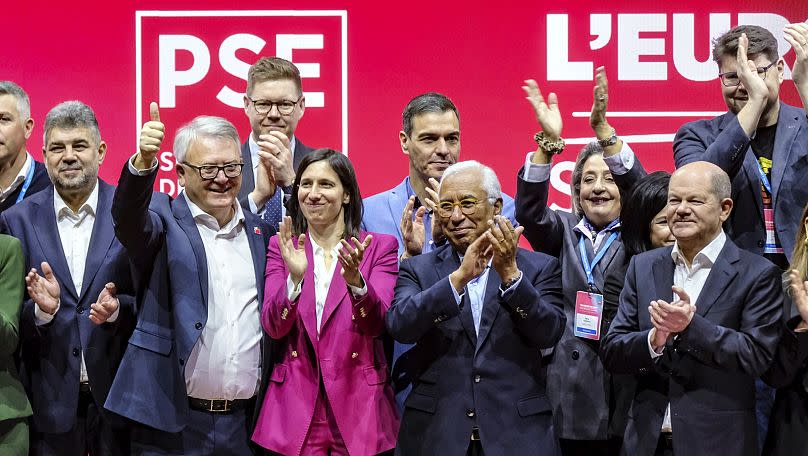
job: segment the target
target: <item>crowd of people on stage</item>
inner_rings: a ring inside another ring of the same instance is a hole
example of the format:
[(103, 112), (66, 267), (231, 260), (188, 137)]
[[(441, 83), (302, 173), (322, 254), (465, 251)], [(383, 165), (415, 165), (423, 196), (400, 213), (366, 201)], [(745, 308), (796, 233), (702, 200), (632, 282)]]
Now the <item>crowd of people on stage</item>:
[[(434, 91), (416, 96), (404, 107), (399, 141), (410, 166), (399, 185), (363, 199), (352, 161), (335, 149), (307, 147), (294, 132), (307, 107), (297, 67), (281, 57), (261, 57), (249, 68), (243, 106), (252, 131), (245, 140), (227, 119), (201, 115), (175, 131), (173, 149), (180, 192), (175, 198), (153, 191), (166, 132), (157, 103), (151, 103), (136, 152), (126, 160), (116, 186), (97, 177), (108, 151), (92, 107), (78, 100), (53, 106), (44, 119), (41, 163), (25, 147), (34, 127), (28, 95), (16, 82), (0, 81), (0, 406), (0, 454), (5, 455), (524, 455), (808, 455), (808, 24), (797, 23), (776, 31), (795, 50), (791, 74), (802, 108), (779, 101), (786, 67), (773, 32), (751, 24), (735, 27), (712, 41), (726, 114), (682, 125), (672, 145), (675, 172), (648, 170), (608, 120), (608, 100), (632, 95), (610, 91), (605, 68), (596, 69), (590, 123), (595, 139), (579, 151), (571, 175), (571, 212), (547, 205), (554, 156), (566, 149), (558, 97), (529, 79), (522, 88), (537, 120), (536, 152), (491, 158), (513, 161), (513, 176), (499, 176), (486, 164), (461, 158), (460, 115), (452, 100)], [(517, 178), (515, 197), (502, 193), (500, 180)], [(533, 251), (519, 247), (523, 235)]]

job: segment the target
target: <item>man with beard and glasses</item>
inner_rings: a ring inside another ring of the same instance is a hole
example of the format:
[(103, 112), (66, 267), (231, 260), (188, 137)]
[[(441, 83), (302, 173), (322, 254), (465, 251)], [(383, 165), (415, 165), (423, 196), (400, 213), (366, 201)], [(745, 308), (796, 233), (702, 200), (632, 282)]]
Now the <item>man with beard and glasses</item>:
[(122, 418), (102, 408), (136, 320), (133, 288), (128, 258), (122, 245), (115, 239), (111, 214), (112, 201), (115, 188), (98, 179), (98, 171), (106, 156), (107, 147), (101, 138), (96, 118), (90, 106), (77, 101), (68, 101), (55, 106), (46, 116), (43, 152), (46, 168), (53, 185), (0, 214), (1, 230), (20, 239), (29, 272), (26, 277), (27, 291), (20, 318), (21, 377), (32, 404), (30, 455), (128, 455), (128, 434)]

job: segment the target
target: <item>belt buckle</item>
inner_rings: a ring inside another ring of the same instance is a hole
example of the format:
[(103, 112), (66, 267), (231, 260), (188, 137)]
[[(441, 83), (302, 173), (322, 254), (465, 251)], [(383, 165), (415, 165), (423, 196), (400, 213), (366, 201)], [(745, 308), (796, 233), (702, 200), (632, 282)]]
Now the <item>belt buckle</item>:
[[(211, 412), (228, 412), (230, 409), (230, 401), (226, 400), (210, 400), (208, 411)], [(223, 405), (220, 407), (216, 407), (217, 402)]]

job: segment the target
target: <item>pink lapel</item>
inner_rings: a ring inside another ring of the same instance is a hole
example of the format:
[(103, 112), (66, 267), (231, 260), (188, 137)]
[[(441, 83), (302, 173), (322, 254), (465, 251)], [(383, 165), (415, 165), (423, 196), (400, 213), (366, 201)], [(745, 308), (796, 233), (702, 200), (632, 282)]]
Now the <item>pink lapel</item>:
[[(316, 300), (314, 282), (314, 262), (312, 245), (307, 235), (305, 243), (305, 249), (307, 258), (308, 266), (305, 273), (300, 297), (298, 303), (298, 312), (310, 339), (316, 351), (318, 338), (316, 314)], [(297, 237), (293, 241), (297, 243)]]

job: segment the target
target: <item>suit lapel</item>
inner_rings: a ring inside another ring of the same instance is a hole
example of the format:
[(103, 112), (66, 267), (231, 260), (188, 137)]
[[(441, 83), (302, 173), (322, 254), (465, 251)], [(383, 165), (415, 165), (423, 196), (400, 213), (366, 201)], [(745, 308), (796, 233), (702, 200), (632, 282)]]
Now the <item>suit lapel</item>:
[(691, 304), (696, 305), (698, 314), (705, 316), (708, 311), (717, 300), (725, 291), (734, 278), (739, 273), (733, 264), (739, 260), (738, 249), (728, 238), (725, 244), (717, 259), (716, 263), (713, 265), (697, 301)]
[(173, 214), (179, 225), (185, 233), (191, 245), (196, 261), (198, 278), (201, 289), (203, 304), (207, 310), (208, 297), (209, 296), (207, 278), (208, 274), (205, 248), (197, 227), (189, 208), (184, 193), (181, 193), (174, 201), (172, 208)]
[(490, 266), (488, 273), (486, 289), (482, 306), (479, 333), (477, 347), (477, 351), (483, 345), (499, 313), (501, 306), (499, 300), (499, 288), (501, 284), (501, 279), (496, 271)]
[(804, 111), (794, 108), (781, 102), (780, 107), (779, 119), (777, 126), (772, 161), (772, 169), (771, 171), (773, 196), (772, 204), (775, 208), (779, 186), (783, 178), (788, 162), (789, 156), (792, 150), (792, 146), (800, 127), (799, 117), (805, 115)]
[[(407, 183), (409, 178), (408, 177), (403, 181), (390, 192), (390, 198), (388, 198), (388, 205), (391, 216), (391, 220), (399, 221), (401, 219), (403, 212), (408, 200), (407, 195)], [(400, 230), (395, 230), (400, 243), (403, 241)]]
[[(85, 300), (88, 292), (93, 289), (92, 282), (105, 259), (115, 237), (111, 213), (111, 208), (113, 196), (113, 190), (109, 185), (100, 180), (99, 181), (98, 203), (96, 209), (95, 220), (89, 246), (83, 278), (83, 283), (81, 301)], [(90, 299), (94, 301), (97, 296), (90, 296)]]
[[(657, 299), (661, 299), (670, 302), (673, 296), (672, 288), (674, 279), (674, 264), (671, 255), (672, 247), (667, 247), (664, 254), (654, 262), (652, 269), (653, 279), (655, 287)], [(651, 303), (639, 303), (643, 305), (648, 305)]]
[[(447, 244), (437, 256), (437, 260), (435, 264), (439, 280), (444, 277), (447, 277), (460, 266), (459, 258), (452, 247)], [(471, 312), (468, 293), (464, 293), (461, 299), (459, 318), (462, 326), (473, 347), (477, 347), (477, 337)], [(465, 290), (457, 290), (462, 293)]]
[(254, 218), (245, 213), (245, 217), (244, 221), (247, 238), (251, 252), (252, 260), (258, 293), (258, 299), (259, 309), (262, 309), (264, 293), (266, 262), (266, 245), (264, 242), (264, 234)]
[[(318, 332), (316, 313), (316, 299), (314, 279), (314, 262), (312, 245), (307, 235), (305, 242), (305, 249), (307, 258), (308, 266), (304, 276), (301, 293), (298, 302), (298, 312), (315, 350), (317, 350)], [(293, 242), (296, 244), (298, 238), (293, 238)]]
[[(54, 196), (54, 187), (49, 185), (43, 193), (47, 192), (47, 196), (41, 199), (38, 207), (33, 210), (35, 222), (34, 226), (38, 228), (34, 230), (44, 256), (52, 269), (63, 290), (66, 290), (77, 303), (78, 298), (64, 253), (58, 230), (56, 216), (53, 206)], [(41, 265), (31, 265), (35, 267), (42, 275)]]
[(762, 200), (761, 181), (759, 175), (758, 165), (756, 163), (757, 159), (754, 153), (750, 153), (752, 147), (749, 147), (745, 155), (742, 167), (744, 172), (747, 176), (747, 180), (751, 183), (751, 189), (755, 196), (754, 199), (760, 219), (763, 220), (764, 218)]

